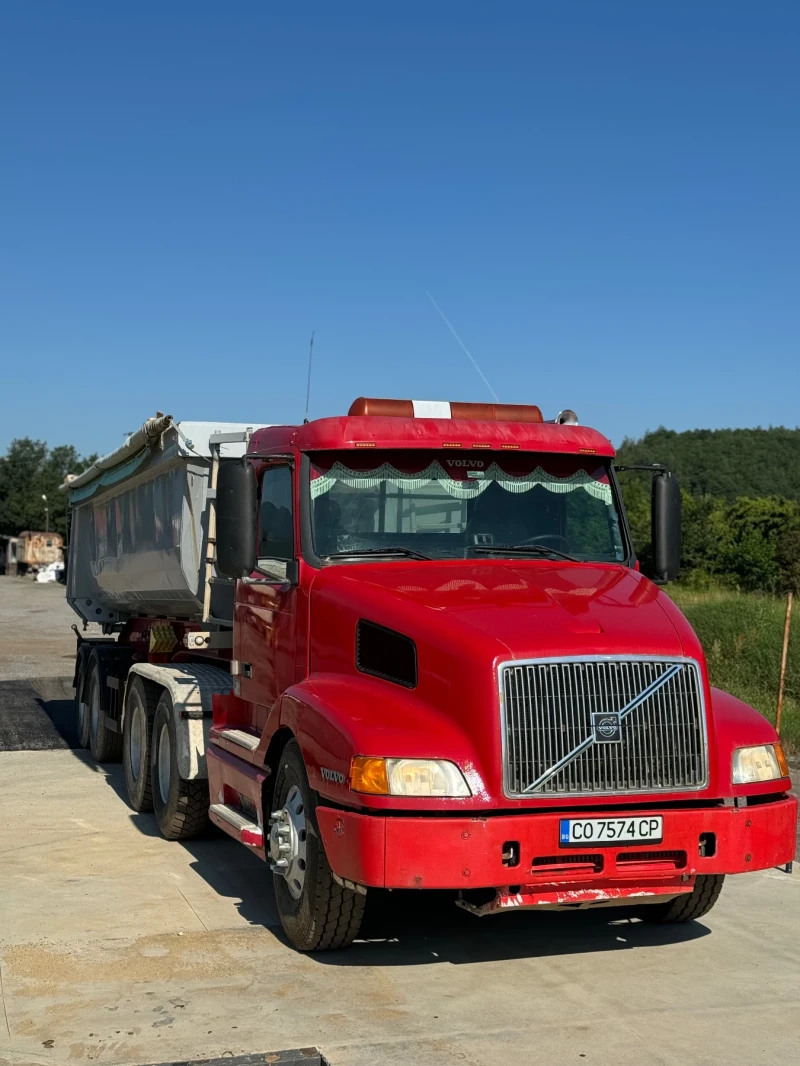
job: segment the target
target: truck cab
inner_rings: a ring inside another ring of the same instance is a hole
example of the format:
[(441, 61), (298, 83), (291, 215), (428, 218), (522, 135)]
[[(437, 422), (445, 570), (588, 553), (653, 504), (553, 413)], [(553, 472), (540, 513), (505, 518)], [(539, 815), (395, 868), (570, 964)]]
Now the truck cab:
[[(241, 457), (215, 463), (209, 481), (207, 539), (221, 617), (165, 621), (176, 638), (171, 648), (152, 640), (162, 618), (127, 620), (113, 649), (121, 701), (120, 726), (131, 802), (140, 810), (152, 804), (164, 835), (180, 838), (200, 830), (206, 817), (270, 865), (284, 933), (300, 951), (342, 947), (356, 937), (371, 889), (450, 890), (457, 904), (480, 917), (525, 907), (633, 906), (644, 920), (675, 922), (701, 917), (714, 905), (725, 876), (792, 862), (797, 811), (779, 738), (760, 713), (709, 685), (703, 648), (685, 618), (659, 585), (678, 574), (681, 500), (674, 477), (659, 467), (653, 479), (653, 581), (640, 572), (614, 470), (612, 444), (568, 411), (546, 423), (537, 407), (359, 399), (347, 415), (254, 430)], [(185, 701), (180, 685), (196, 685), (196, 702)]]
[[(544, 422), (537, 408), (452, 407), (360, 399), (346, 416), (254, 433), (244, 463), (226, 468), (219, 503), (218, 565), (236, 581), (231, 695), (217, 697), (208, 757), (211, 792), (227, 809), (210, 808), (213, 821), (236, 835), (227, 808), (250, 812), (265, 836), (256, 849), (271, 863), (283, 926), (297, 947), (317, 947), (322, 928), (311, 913), (322, 883), (343, 893), (356, 912), (369, 888), (453, 889), (461, 906), (481, 915), (519, 906), (566, 906), (637, 901), (643, 915), (671, 919), (697, 916), (715, 900), (723, 875), (791, 861), (796, 809), (773, 727), (756, 712), (709, 686), (703, 651), (689, 624), (659, 586), (639, 572), (606, 437), (571, 421)], [(676, 496), (663, 473), (655, 499), (656, 558), (667, 571), (676, 569)], [(244, 787), (241, 762), (269, 775), (260, 794)]]

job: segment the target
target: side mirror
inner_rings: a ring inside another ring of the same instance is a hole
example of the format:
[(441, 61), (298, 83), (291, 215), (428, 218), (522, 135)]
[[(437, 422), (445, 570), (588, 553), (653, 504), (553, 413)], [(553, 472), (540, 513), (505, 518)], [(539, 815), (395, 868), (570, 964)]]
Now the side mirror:
[(655, 582), (665, 583), (676, 578), (680, 570), (681, 547), (681, 500), (680, 489), (676, 478), (668, 470), (656, 474), (653, 478), (651, 504), (653, 564)]
[(254, 467), (246, 460), (237, 461), (225, 460), (220, 462), (217, 479), (216, 506), (217, 567), (220, 573), (229, 578), (238, 578), (249, 575), (256, 567), (257, 544), (257, 488)]

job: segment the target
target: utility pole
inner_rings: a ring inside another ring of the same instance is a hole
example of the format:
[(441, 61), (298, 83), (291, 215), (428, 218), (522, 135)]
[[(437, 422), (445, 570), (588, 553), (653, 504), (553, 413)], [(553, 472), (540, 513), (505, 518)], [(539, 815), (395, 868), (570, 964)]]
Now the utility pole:
[(793, 602), (793, 592), (789, 590), (787, 600), (780, 672), (776, 716), (776, 731), (780, 737), (781, 730), (785, 683)]

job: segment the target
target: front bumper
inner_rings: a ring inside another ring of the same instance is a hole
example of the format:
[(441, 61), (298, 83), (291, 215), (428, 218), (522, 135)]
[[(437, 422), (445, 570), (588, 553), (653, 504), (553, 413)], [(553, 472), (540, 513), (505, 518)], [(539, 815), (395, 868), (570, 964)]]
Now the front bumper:
[[(757, 806), (651, 810), (645, 813), (664, 817), (663, 841), (657, 844), (586, 847), (587, 855), (576, 856), (574, 848), (559, 847), (559, 821), (566, 813), (532, 813), (486, 817), (379, 816), (319, 806), (316, 813), (329, 864), (338, 877), (371, 887), (449, 889), (502, 888), (512, 886), (539, 886), (542, 893), (563, 895), (563, 885), (584, 889), (582, 895), (621, 887), (628, 896), (637, 885), (662, 893), (690, 890), (697, 874), (734, 874), (782, 865), (794, 859), (798, 800), (791, 796)], [(585, 809), (571, 817), (602, 817), (604, 812)], [(642, 810), (619, 811), (614, 816), (641, 816)], [(517, 857), (516, 865), (508, 865), (508, 856)]]

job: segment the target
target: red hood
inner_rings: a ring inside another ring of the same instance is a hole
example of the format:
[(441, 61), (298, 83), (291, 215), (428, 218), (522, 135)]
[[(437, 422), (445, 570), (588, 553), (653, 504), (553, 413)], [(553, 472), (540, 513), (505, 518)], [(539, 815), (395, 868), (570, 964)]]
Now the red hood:
[[(497, 665), (507, 660), (581, 655), (695, 657), (702, 661), (702, 651), (692, 629), (668, 597), (642, 575), (623, 566), (522, 559), (514, 560), (479, 560), (370, 562), (326, 567), (313, 577), (310, 614), (309, 685), (333, 685), (330, 708), (342, 700), (349, 710), (339, 718), (344, 763), (352, 754), (388, 750), (401, 757), (431, 757), (443, 754), (475, 772), (478, 784), (472, 805), (501, 800), (503, 759), (497, 684)], [(412, 638), (417, 652), (418, 682), (412, 690), (367, 677), (356, 669), (356, 632), (359, 619), (366, 619)], [(541, 799), (503, 800), (505, 804), (530, 806), (546, 802)]]
[(396, 628), (408, 632), (403, 623), (410, 607), (419, 618), (419, 611), (442, 613), (441, 626), (459, 629), (460, 623), (505, 646), (496, 651), (514, 658), (595, 654), (697, 655), (699, 650), (693, 631), (669, 598), (641, 574), (619, 565), (562, 563), (537, 560), (502, 560), (470, 561), (456, 560), (444, 562), (388, 562), (329, 567), (320, 576), (322, 586), (346, 585), (348, 598), (358, 599), (360, 587), (367, 602), (379, 594), (384, 616), (397, 612)]

